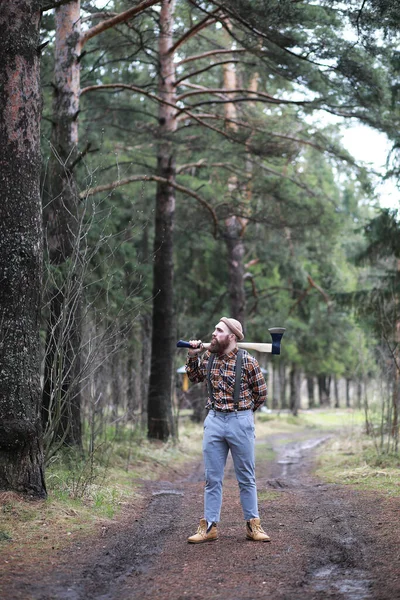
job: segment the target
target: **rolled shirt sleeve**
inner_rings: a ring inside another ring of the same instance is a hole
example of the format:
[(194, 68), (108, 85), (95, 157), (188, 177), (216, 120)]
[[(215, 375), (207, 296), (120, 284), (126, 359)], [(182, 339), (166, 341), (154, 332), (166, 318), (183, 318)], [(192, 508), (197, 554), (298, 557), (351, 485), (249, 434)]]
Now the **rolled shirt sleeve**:
[(191, 357), (188, 355), (185, 367), (186, 372), (190, 381), (193, 383), (198, 383), (203, 382), (206, 378), (206, 361), (205, 359), (209, 357), (210, 353), (206, 352), (202, 357), (197, 356)]

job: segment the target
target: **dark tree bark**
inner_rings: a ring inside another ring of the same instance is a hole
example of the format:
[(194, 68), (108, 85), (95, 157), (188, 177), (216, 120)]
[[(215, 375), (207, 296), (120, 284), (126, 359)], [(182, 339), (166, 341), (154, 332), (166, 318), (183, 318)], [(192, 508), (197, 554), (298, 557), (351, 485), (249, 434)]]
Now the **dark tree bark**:
[(308, 408), (312, 409), (313, 407), (314, 409), (316, 404), (315, 401), (314, 378), (314, 377), (310, 375), (308, 376), (307, 377), (307, 382), (308, 402)]
[(298, 415), (298, 411), (300, 407), (300, 396), (301, 376), (301, 372), (297, 364), (292, 364), (290, 372), (290, 409), (293, 415), (296, 416)]
[[(148, 401), (148, 438), (166, 440), (175, 433), (172, 412), (172, 392), (174, 379), (173, 364), (175, 348), (175, 325), (173, 286), (173, 237), (175, 206), (175, 189), (167, 183), (158, 183), (156, 195), (156, 211), (154, 249), (152, 334), (151, 367)], [(176, 163), (171, 137), (176, 129), (175, 88), (174, 52), (168, 52), (173, 45), (173, 26), (174, 0), (163, 0), (160, 13), (160, 24), (159, 57), (160, 61), (159, 96), (166, 100), (169, 104), (160, 104), (159, 113), (158, 175), (168, 180), (175, 181)]]
[(135, 412), (138, 407), (138, 399), (140, 394), (139, 387), (139, 377), (138, 366), (140, 365), (140, 361), (138, 358), (138, 352), (131, 347), (127, 359), (127, 411), (126, 420), (130, 422), (135, 421)]
[(144, 313), (141, 320), (141, 348), (140, 371), (140, 401), (139, 405), (141, 425), (144, 430), (147, 426), (147, 403), (149, 388), (149, 384), (151, 361), (151, 316)]
[(273, 372), (272, 379), (273, 377), (272, 394), (272, 404), (271, 408), (276, 410), (280, 407), (281, 401), (281, 381), (279, 369), (279, 365), (275, 363), (273, 366)]
[(77, 156), (80, 79), (79, 57), (80, 51), (79, 39), (80, 33), (80, 0), (72, 0), (69, 3), (56, 9), (55, 14), (56, 31), (55, 36), (55, 57), (53, 110), (49, 172), (48, 204), (44, 213), (48, 246), (51, 262), (57, 265), (63, 264), (73, 253), (76, 243), (77, 226), (79, 221), (77, 208), (79, 200), (76, 183), (72, 167)]
[(40, 169), (40, 112), (41, 106), (38, 46), (39, 42), (40, 4), (39, 0), (16, 0), (2, 3), (0, 18), (1, 35), (0, 48), (0, 188), (2, 197), (0, 205), (0, 394), (0, 489), (17, 491), (37, 497), (46, 497), (41, 443), (40, 392), (39, 320), (41, 300), (42, 255), (42, 230), (39, 177)]
[(228, 252), (229, 280), (230, 316), (240, 321), (244, 327), (245, 323), (245, 307), (246, 309), (244, 282), (244, 266), (243, 262), (244, 254), (244, 248), (243, 239), (241, 233), (243, 228), (239, 221), (236, 217), (232, 217), (226, 220), (226, 231), (225, 236)]
[(120, 353), (115, 350), (111, 357), (111, 407), (112, 405), (111, 416), (112, 422), (115, 427), (115, 434), (118, 435), (119, 427), (119, 411), (121, 404), (122, 391), (121, 387), (121, 383), (122, 377), (121, 368)]
[[(393, 381), (392, 402), (392, 415), (391, 434), (394, 439), (399, 435), (399, 420), (400, 398), (400, 374), (399, 370), (397, 366), (399, 363), (399, 351), (396, 347), (395, 354), (395, 363), (396, 367)], [(359, 385), (357, 388), (357, 393), (358, 405), (361, 406), (361, 400), (359, 392)], [(399, 327), (397, 323), (396, 332), (397, 337), (399, 337)]]
[(330, 379), (327, 375), (323, 374), (318, 376), (319, 401), (321, 407), (330, 406)]
[(334, 406), (335, 408), (339, 408), (340, 407), (339, 402), (339, 389), (337, 376), (335, 374), (334, 379), (334, 394), (335, 402)]
[(203, 385), (199, 386), (191, 386), (183, 395), (189, 406), (193, 409), (193, 413), (191, 417), (191, 420), (196, 423), (203, 423), (207, 414), (205, 407), (206, 402), (205, 395), (205, 391)]
[(53, 116), (49, 170), (49, 186), (44, 218), (49, 262), (61, 270), (59, 278), (49, 291), (49, 309), (50, 313), (47, 332), (42, 414), (43, 428), (54, 427), (54, 436), (66, 445), (82, 448), (81, 423), (80, 359), (81, 345), (81, 283), (79, 253), (79, 227), (80, 221), (79, 196), (73, 169), (78, 150), (78, 124), (80, 80), (79, 56), (80, 52), (80, 0), (72, 0), (67, 4), (55, 9), (56, 34), (55, 39), (55, 58)]
[(350, 394), (350, 388), (351, 380), (348, 378), (346, 378), (346, 408), (350, 408), (351, 407)]
[[(362, 408), (362, 381), (363, 380), (359, 379), (357, 381), (357, 408), (360, 409)], [(397, 415), (395, 412), (394, 416), (394, 420), (398, 421), (397, 420)], [(394, 407), (395, 406), (395, 402), (393, 402)]]
[(283, 410), (287, 408), (287, 383), (286, 370), (286, 366), (283, 360), (279, 360), (279, 372), (281, 384), (281, 409), (284, 409)]
[[(229, 282), (230, 316), (240, 321), (245, 329), (246, 305), (244, 281), (244, 266), (243, 262), (245, 251), (243, 240), (243, 236), (245, 231), (247, 222), (233, 215), (225, 220), (225, 231), (224, 235), (227, 246)], [(228, 63), (223, 66), (223, 84), (225, 89), (232, 90), (237, 89), (237, 77), (234, 64)], [(224, 106), (224, 114), (226, 118), (227, 128), (233, 132), (237, 131), (237, 127), (233, 122), (237, 117), (237, 112), (235, 103), (226, 103)], [(238, 192), (238, 181), (236, 176), (231, 176), (228, 183), (228, 189), (229, 193)], [(226, 42), (228, 46), (231, 42), (230, 36), (225, 31)], [(226, 23), (229, 28), (230, 25), (228, 19)]]

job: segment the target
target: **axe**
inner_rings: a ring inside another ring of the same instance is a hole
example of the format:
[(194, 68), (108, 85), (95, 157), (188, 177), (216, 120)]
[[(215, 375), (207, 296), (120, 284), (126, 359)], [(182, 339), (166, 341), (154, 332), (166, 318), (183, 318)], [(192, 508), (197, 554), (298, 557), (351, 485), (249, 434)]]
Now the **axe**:
[[(258, 351), (259, 352), (270, 353), (278, 355), (280, 354), (281, 340), (283, 336), (286, 329), (281, 327), (277, 327), (273, 328), (269, 328), (268, 331), (270, 332), (272, 339), (272, 343), (262, 343), (240, 342), (237, 343), (237, 347), (242, 349)], [(190, 342), (180, 340), (176, 343), (178, 348), (191, 348)], [(210, 343), (205, 343), (201, 345), (207, 350), (210, 345)]]

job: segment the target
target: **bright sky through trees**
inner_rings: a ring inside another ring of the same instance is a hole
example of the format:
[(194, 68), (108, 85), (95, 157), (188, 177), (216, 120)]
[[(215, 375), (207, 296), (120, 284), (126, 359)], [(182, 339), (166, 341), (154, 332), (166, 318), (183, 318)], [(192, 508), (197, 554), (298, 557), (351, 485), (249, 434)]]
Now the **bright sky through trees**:
[[(387, 158), (389, 154), (391, 145), (386, 135), (365, 125), (353, 123), (355, 124), (342, 129), (343, 140), (343, 144), (348, 151), (353, 155), (356, 160), (367, 164), (379, 173), (384, 173)], [(379, 197), (379, 202), (382, 207), (389, 208), (399, 208), (400, 198), (400, 193), (395, 184), (394, 180), (392, 179), (377, 185), (376, 192)]]

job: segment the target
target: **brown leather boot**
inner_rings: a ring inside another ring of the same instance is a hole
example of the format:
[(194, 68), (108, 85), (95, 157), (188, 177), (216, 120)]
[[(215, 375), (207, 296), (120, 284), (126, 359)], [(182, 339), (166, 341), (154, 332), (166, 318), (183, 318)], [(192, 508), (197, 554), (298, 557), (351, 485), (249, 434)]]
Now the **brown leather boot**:
[(267, 542), (271, 541), (269, 536), (265, 533), (260, 523), (260, 518), (254, 518), (249, 521), (247, 521), (246, 526), (246, 538), (254, 541), (258, 541)]
[(217, 540), (218, 538), (218, 533), (217, 528), (214, 522), (207, 532), (207, 522), (205, 518), (200, 519), (200, 523), (196, 534), (188, 538), (188, 543), (200, 543)]

